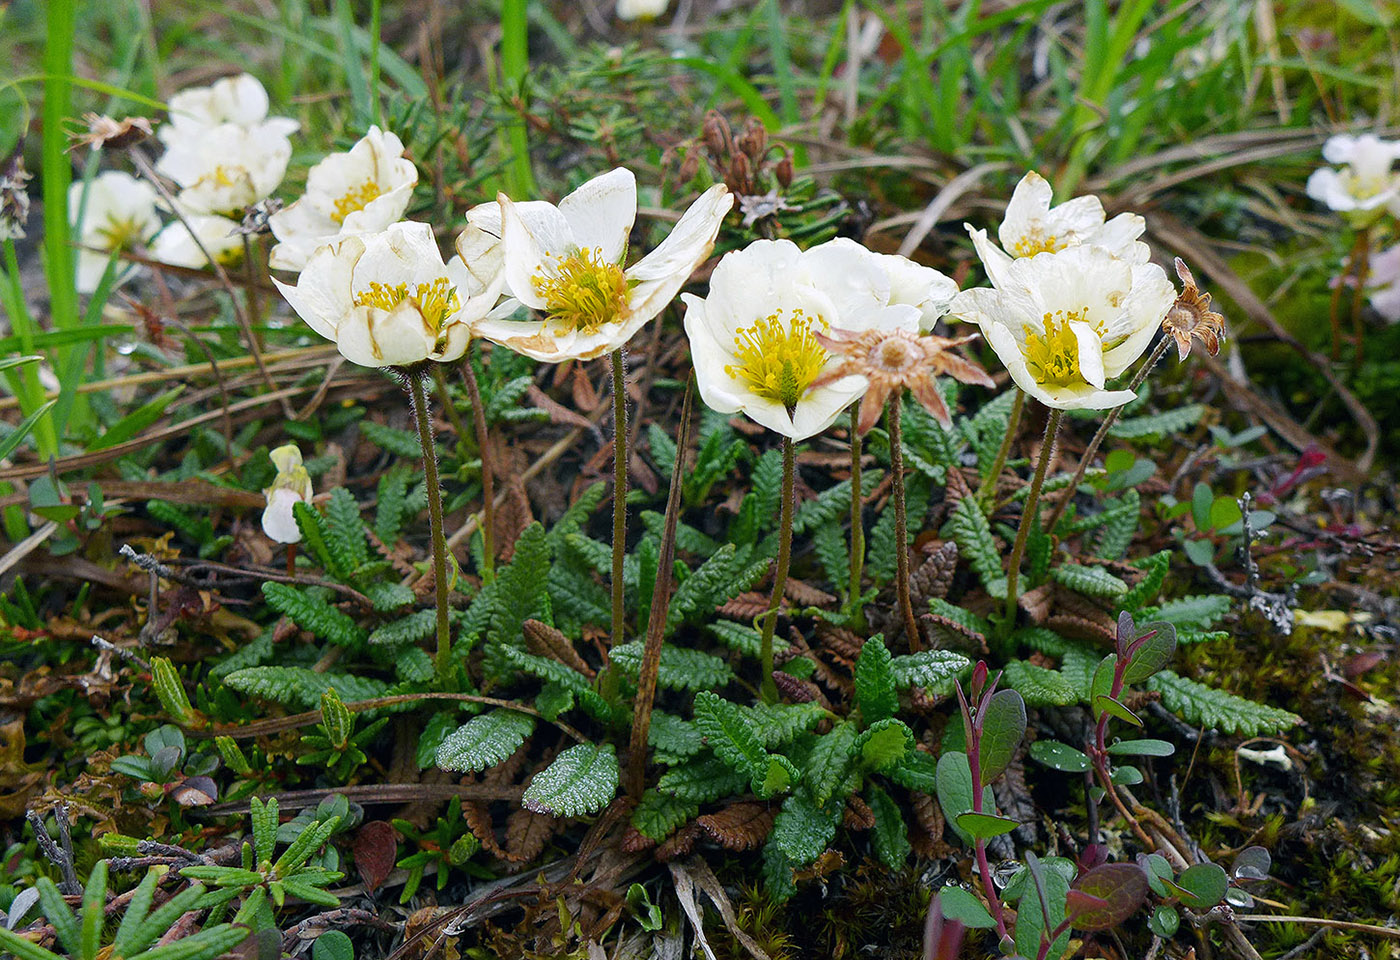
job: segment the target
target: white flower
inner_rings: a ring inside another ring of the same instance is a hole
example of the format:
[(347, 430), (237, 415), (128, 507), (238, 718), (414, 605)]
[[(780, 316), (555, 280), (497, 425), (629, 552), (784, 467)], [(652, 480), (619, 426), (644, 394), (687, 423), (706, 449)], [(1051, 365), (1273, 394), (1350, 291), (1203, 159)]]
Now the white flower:
[(336, 343), (341, 353), (352, 362), (370, 367), (405, 366), (426, 360), (449, 361), (461, 357), (474, 333), (473, 328), (494, 306), (502, 288), (498, 254), (469, 264), (457, 256), (444, 263), (429, 224), (402, 221), (377, 234), (344, 237), (316, 250), (294, 285), (273, 280), (300, 317), (320, 335)]
[(1052, 187), (1043, 177), (1031, 170), (1016, 186), (998, 232), (1001, 248), (991, 243), (984, 231), (966, 227), (994, 285), (1013, 258), (1024, 258), (1086, 244), (1102, 247), (1114, 255), (1134, 263), (1146, 262), (1150, 255), (1148, 247), (1136, 239), (1145, 231), (1145, 220), (1137, 214), (1123, 213), (1106, 222), (1104, 209), (1099, 199), (1093, 195), (1080, 196), (1052, 208)]
[(232, 123), (203, 129), (198, 135), (167, 139), (167, 149), (156, 164), (156, 170), (182, 187), (177, 199), (186, 208), (203, 214), (226, 213), (240, 210), (270, 195), (282, 181), (292, 152), (290, 140), (267, 125), (244, 127)]
[(299, 448), (294, 444), (287, 444), (270, 451), (269, 456), (278, 470), (272, 486), (264, 490), (267, 503), (261, 521), (264, 532), (276, 542), (287, 544), (297, 543), (303, 538), (295, 520), (294, 506), (297, 502), (310, 503), (313, 493), (310, 477), (304, 466)]
[(178, 198), (184, 207), (202, 214), (224, 213), (239, 210), (270, 195), (282, 181), (292, 150), (289, 136), (299, 128), (299, 123), (289, 118), (267, 116), (268, 98), (261, 84), (249, 74), (223, 79), (208, 87), (192, 88), (176, 93), (170, 100), (170, 120), (156, 131), (167, 150), (156, 164), (157, 171), (175, 181), (182, 189)]
[[(111, 170), (99, 173), (87, 184), (76, 182), (70, 186), (68, 198), (69, 218), (78, 233), (77, 290), (83, 294), (95, 291), (106, 271), (111, 254), (144, 244), (162, 227), (156, 212), (158, 196), (150, 185), (123, 171)], [(115, 283), (120, 283), (131, 273), (119, 264), (114, 273)]]
[(628, 239), (638, 209), (635, 176), (621, 167), (588, 181), (556, 205), (541, 201), (515, 203), (501, 193), (496, 204), (483, 204), (472, 210), (458, 248), (491, 249), (495, 237), (503, 249), (505, 282), (510, 294), (527, 307), (546, 314), (545, 319), (529, 322), (489, 320), (477, 326), (477, 335), (544, 362), (594, 358), (621, 347), (647, 322), (659, 314), (711, 252), (721, 222), (734, 200), (722, 183), (711, 187), (687, 209), (666, 239), (630, 268), (624, 268)]
[(664, 13), (668, 5), (669, 0), (617, 0), (616, 9), (616, 14), (619, 19), (629, 21), (641, 19), (654, 19)]
[(247, 128), (264, 125), (271, 131), (287, 137), (298, 130), (300, 124), (293, 119), (280, 117), (268, 118), (269, 98), (261, 83), (252, 75), (246, 73), (218, 80), (210, 86), (187, 88), (174, 94), (169, 101), (169, 124), (162, 127), (158, 134), (163, 142), (198, 135), (208, 128), (231, 124)]
[(419, 176), (413, 162), (403, 157), (404, 146), (398, 136), (374, 126), (347, 152), (330, 154), (309, 170), (305, 194), (298, 200), (269, 218), (269, 226), (279, 242), (270, 252), (269, 265), (276, 269), (301, 271), (316, 248), (338, 237), (382, 231), (403, 216)]
[[(175, 266), (198, 269), (208, 266), (209, 262), (200, 247), (221, 264), (235, 263), (242, 258), (244, 250), (242, 236), (238, 233), (239, 223), (223, 216), (196, 213), (182, 208), (181, 212), (190, 229), (177, 219), (168, 223), (151, 241), (149, 251), (152, 259)], [(198, 240), (191, 235), (191, 229)]]
[(846, 239), (823, 244), (804, 253), (789, 240), (759, 240), (724, 256), (714, 271), (706, 299), (683, 293), (686, 310), (684, 321), (701, 396), (710, 407), (722, 413), (742, 412), (768, 429), (798, 441), (824, 431), (848, 405), (866, 392), (871, 382), (859, 374), (812, 385), (841, 367), (843, 358), (828, 353), (813, 334), (839, 329), (852, 335), (876, 329), (918, 333), (924, 314), (917, 302), (893, 302), (891, 272), (904, 281), (912, 274), (901, 265), (892, 272), (885, 259)]
[(1368, 299), (1372, 307), (1386, 320), (1392, 323), (1400, 322), (1400, 244), (1396, 244), (1371, 258), (1367, 274)]
[(1364, 225), (1370, 222), (1389, 206), (1392, 212), (1400, 217), (1400, 175), (1392, 171), (1392, 163), (1400, 157), (1400, 142), (1382, 140), (1370, 133), (1357, 136), (1341, 135), (1331, 137), (1323, 146), (1323, 158), (1331, 164), (1346, 165), (1343, 169), (1324, 167), (1314, 171), (1307, 182), (1306, 191), (1310, 197)]
[(1082, 245), (1009, 262), (998, 287), (963, 290), (954, 301), (950, 314), (977, 323), (1018, 387), (1048, 406), (1063, 409), (1107, 409), (1134, 399), (1132, 390), (1105, 390), (1106, 379), (1118, 376), (1139, 357), (1151, 341), (1175, 299), (1175, 290), (1162, 269), (1151, 263), (1131, 263), (1098, 246)]
[[(933, 329), (939, 319), (945, 315), (958, 292), (957, 284), (939, 271), (918, 264), (901, 255), (879, 254), (848, 238), (837, 238), (808, 249), (802, 256), (803, 267), (812, 275), (821, 278), (821, 285), (830, 288), (843, 283), (849, 286), (849, 297), (868, 298), (881, 305), (912, 305), (920, 311), (920, 331), (927, 332)], [(859, 263), (859, 269), (851, 270), (851, 263)]]

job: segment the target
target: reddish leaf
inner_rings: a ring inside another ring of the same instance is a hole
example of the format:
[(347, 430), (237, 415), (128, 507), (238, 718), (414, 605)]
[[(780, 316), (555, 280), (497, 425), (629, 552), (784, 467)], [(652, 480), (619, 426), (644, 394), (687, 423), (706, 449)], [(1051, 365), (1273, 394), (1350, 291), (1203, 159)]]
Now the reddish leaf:
[(378, 820), (365, 823), (357, 832), (353, 845), (354, 859), (361, 878), (367, 890), (372, 892), (384, 883), (393, 869), (397, 858), (397, 833), (387, 821)]
[(1066, 911), (1074, 928), (1082, 930), (1103, 930), (1120, 925), (1140, 907), (1148, 892), (1148, 882), (1145, 874), (1139, 866), (1129, 863), (1102, 864), (1081, 875), (1073, 884), (1066, 906)]

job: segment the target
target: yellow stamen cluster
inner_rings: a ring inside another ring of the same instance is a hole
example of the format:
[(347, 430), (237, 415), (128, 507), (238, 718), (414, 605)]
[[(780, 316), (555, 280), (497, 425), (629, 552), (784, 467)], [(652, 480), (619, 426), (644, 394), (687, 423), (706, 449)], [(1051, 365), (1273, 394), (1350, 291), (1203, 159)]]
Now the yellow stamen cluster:
[(1372, 175), (1368, 176), (1360, 175), (1352, 169), (1348, 168), (1341, 171), (1340, 178), (1342, 184), (1347, 193), (1357, 200), (1365, 200), (1375, 196), (1385, 189), (1387, 182), (1385, 177)]
[(351, 187), (346, 193), (334, 201), (331, 219), (338, 224), (342, 224), (347, 216), (362, 209), (382, 194), (378, 185), (374, 180), (366, 180), (360, 185)]
[(108, 218), (105, 224), (98, 228), (97, 232), (103, 239), (105, 243), (105, 249), (112, 251), (119, 251), (133, 245), (140, 237), (140, 227), (134, 219), (124, 219)]
[(545, 300), (550, 319), (556, 324), (558, 333), (577, 332), (593, 335), (603, 326), (623, 320), (629, 312), (628, 281), (621, 266), (604, 260), (601, 248), (578, 250), (558, 262), (555, 276), (537, 275), (531, 279), (535, 292)]
[(217, 165), (211, 172), (200, 178), (199, 183), (212, 182), (215, 186), (226, 187), (232, 186), (235, 182), (233, 176), (228, 168), (222, 165)]
[(755, 395), (781, 403), (791, 413), (809, 386), (820, 374), (828, 358), (827, 352), (812, 335), (811, 328), (814, 321), (825, 329), (826, 323), (819, 317), (808, 317), (801, 309), (793, 310), (790, 321), (784, 319), (782, 309), (759, 320), (750, 327), (738, 330), (734, 340), (734, 354), (739, 363), (725, 366), (726, 373), (745, 382)]
[(1078, 340), (1070, 325), (1073, 322), (1083, 322), (1087, 310), (1082, 308), (1078, 311), (1046, 313), (1043, 318), (1043, 334), (1028, 325), (1024, 326), (1026, 363), (1032, 376), (1041, 385), (1070, 386), (1084, 382), (1080, 370)]
[(371, 306), (386, 310), (392, 310), (406, 299), (412, 301), (428, 326), (434, 331), (441, 332), (444, 320), (462, 308), (455, 289), (447, 277), (439, 277), (431, 281), (417, 284), (415, 289), (411, 294), (406, 283), (388, 285), (377, 282), (371, 282), (368, 289), (356, 295), (353, 302), (357, 306)]
[(1018, 258), (1030, 257), (1042, 252), (1056, 252), (1066, 246), (1067, 242), (1053, 234), (1045, 235), (1038, 227), (1033, 229), (1017, 239), (1012, 246), (1012, 253)]

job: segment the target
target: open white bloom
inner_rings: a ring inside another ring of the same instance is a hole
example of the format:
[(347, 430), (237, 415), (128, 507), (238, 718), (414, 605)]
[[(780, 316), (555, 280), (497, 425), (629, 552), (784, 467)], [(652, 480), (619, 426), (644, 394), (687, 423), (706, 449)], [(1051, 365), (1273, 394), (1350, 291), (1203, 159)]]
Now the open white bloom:
[(824, 431), (848, 405), (866, 392), (871, 382), (863, 375), (823, 377), (839, 370), (845, 358), (829, 353), (813, 334), (839, 330), (853, 336), (874, 329), (918, 334), (924, 314), (917, 302), (893, 302), (891, 273), (906, 279), (907, 269), (889, 270), (883, 258), (848, 240), (828, 242), (805, 252), (788, 240), (759, 240), (724, 256), (714, 271), (706, 299), (683, 293), (686, 310), (684, 321), (701, 396), (710, 407), (722, 413), (742, 412), (768, 429), (798, 441)]
[(1367, 275), (1368, 298), (1371, 305), (1384, 319), (1392, 323), (1400, 322), (1400, 244), (1396, 244), (1371, 258)]
[(294, 285), (273, 280), (300, 317), (320, 335), (336, 343), (342, 355), (353, 362), (370, 367), (405, 366), (427, 360), (448, 361), (461, 357), (474, 333), (472, 327), (488, 315), (498, 299), (502, 282), (498, 255), (467, 264), (458, 256), (444, 263), (429, 224), (402, 221), (377, 234), (343, 237), (317, 249)]
[(419, 175), (413, 162), (403, 157), (404, 145), (396, 135), (374, 126), (347, 152), (330, 154), (309, 170), (305, 194), (298, 200), (269, 218), (269, 226), (279, 243), (270, 251), (269, 265), (276, 269), (301, 271), (316, 248), (340, 236), (379, 232), (400, 219), (408, 206)]
[[(110, 170), (99, 173), (87, 184), (76, 182), (71, 185), (68, 197), (69, 219), (77, 231), (80, 246), (77, 259), (76, 284), (79, 293), (91, 293), (96, 290), (106, 271), (111, 254), (144, 244), (162, 227), (156, 212), (158, 196), (150, 185), (123, 171)], [(131, 274), (119, 264), (114, 273), (115, 282), (120, 283)]]
[(1145, 262), (1151, 256), (1148, 247), (1137, 239), (1145, 231), (1145, 220), (1137, 214), (1123, 213), (1105, 222), (1105, 211), (1099, 199), (1091, 195), (1076, 197), (1052, 208), (1053, 191), (1050, 183), (1034, 171), (1029, 171), (1016, 186), (999, 230), (1000, 248), (990, 242), (984, 230), (967, 229), (992, 282), (996, 285), (1011, 260), (1086, 244), (1102, 247), (1114, 255), (1134, 263)]
[(209, 265), (209, 259), (204, 255), (204, 251), (221, 264), (235, 263), (242, 258), (244, 250), (242, 235), (237, 232), (240, 226), (238, 222), (224, 216), (196, 213), (181, 207), (181, 211), (189, 229), (177, 219), (168, 223), (152, 240), (149, 249), (151, 258), (160, 262), (193, 269), (199, 269)]
[(1323, 146), (1323, 158), (1331, 164), (1346, 165), (1341, 169), (1326, 167), (1315, 170), (1309, 178), (1306, 188), (1308, 195), (1364, 226), (1388, 208), (1400, 217), (1400, 174), (1392, 171), (1393, 162), (1400, 157), (1400, 141), (1384, 141), (1370, 133), (1357, 136), (1340, 135), (1329, 138)]
[(246, 73), (218, 80), (209, 86), (187, 88), (176, 93), (169, 99), (169, 124), (161, 127), (158, 135), (163, 142), (199, 135), (208, 128), (231, 124), (247, 128), (263, 125), (271, 132), (290, 137), (300, 126), (294, 119), (268, 116), (269, 98), (262, 84), (252, 75)]
[(291, 142), (286, 135), (276, 132), (268, 124), (246, 127), (233, 124), (205, 128), (197, 135), (168, 139), (166, 151), (156, 164), (157, 171), (175, 181), (181, 188), (177, 198), (182, 205), (195, 212), (208, 214), (238, 211), (270, 195), (282, 181), (292, 152)]
[(303, 464), (303, 458), (297, 445), (290, 443), (269, 451), (269, 456), (278, 471), (272, 485), (264, 490), (267, 503), (261, 521), (264, 532), (276, 542), (287, 544), (300, 542), (302, 536), (294, 516), (294, 506), (297, 502), (310, 503), (313, 495), (311, 479)]
[(527, 322), (490, 319), (478, 325), (475, 334), (543, 362), (594, 358), (621, 347), (647, 322), (659, 314), (711, 252), (722, 220), (734, 201), (724, 184), (712, 186), (687, 209), (668, 236), (655, 249), (630, 267), (624, 268), (628, 240), (637, 212), (636, 182), (632, 172), (621, 167), (586, 182), (556, 205), (541, 201), (515, 203), (501, 193), (496, 204), (482, 204), (472, 210), (458, 248), (491, 249), (497, 237), (503, 250), (505, 283), (511, 296), (527, 307), (545, 313), (545, 319)]
[(977, 323), (1018, 387), (1050, 407), (1062, 409), (1107, 409), (1134, 399), (1132, 390), (1105, 390), (1106, 380), (1121, 374), (1145, 351), (1174, 301), (1176, 291), (1161, 268), (1152, 263), (1131, 263), (1098, 246), (1082, 245), (1010, 262), (998, 287), (965, 290), (958, 295), (949, 311), (955, 316)]
[(654, 19), (664, 13), (668, 5), (669, 0), (617, 0), (616, 9), (616, 14), (619, 19), (629, 21), (641, 19)]

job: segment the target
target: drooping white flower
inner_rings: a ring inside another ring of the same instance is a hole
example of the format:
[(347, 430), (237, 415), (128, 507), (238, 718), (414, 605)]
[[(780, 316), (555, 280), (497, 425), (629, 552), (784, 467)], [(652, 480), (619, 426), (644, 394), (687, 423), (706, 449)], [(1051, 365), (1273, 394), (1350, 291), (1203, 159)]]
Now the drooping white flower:
[(305, 194), (298, 200), (269, 218), (269, 225), (279, 243), (270, 250), (269, 265), (277, 270), (301, 270), (317, 247), (341, 236), (379, 232), (400, 219), (408, 206), (419, 175), (413, 162), (403, 156), (404, 146), (397, 135), (374, 126), (347, 152), (330, 154), (309, 170)]
[(169, 122), (158, 128), (157, 135), (167, 149), (155, 166), (157, 171), (175, 181), (182, 188), (178, 199), (188, 210), (206, 214), (235, 212), (268, 196), (281, 182), (291, 155), (290, 135), (300, 127), (298, 121), (282, 117), (268, 117), (268, 97), (260, 82), (247, 73), (203, 87), (186, 89), (171, 97)]
[[(68, 198), (69, 218), (77, 233), (80, 246), (77, 259), (76, 284), (78, 292), (87, 294), (95, 291), (106, 271), (111, 255), (134, 246), (143, 245), (161, 229), (161, 222), (156, 212), (158, 195), (150, 185), (123, 171), (110, 170), (96, 174), (89, 183), (75, 182), (70, 187)], [(116, 284), (130, 276), (130, 271), (119, 266), (114, 275)]]
[(1368, 299), (1371, 305), (1384, 319), (1392, 323), (1400, 322), (1400, 244), (1396, 244), (1370, 258), (1367, 274)]
[(1400, 141), (1386, 141), (1368, 133), (1357, 136), (1341, 135), (1330, 137), (1323, 146), (1324, 160), (1335, 165), (1345, 165), (1340, 169), (1325, 166), (1314, 171), (1307, 182), (1306, 191), (1310, 197), (1347, 216), (1361, 226), (1371, 222), (1388, 207), (1400, 217), (1400, 174), (1392, 170), (1393, 161), (1400, 158)]
[(295, 520), (294, 507), (297, 502), (310, 503), (313, 495), (311, 479), (303, 464), (303, 458), (296, 444), (290, 443), (269, 451), (269, 456), (278, 471), (271, 486), (263, 491), (267, 502), (261, 521), (264, 532), (276, 542), (287, 544), (300, 542), (303, 536)]
[[(843, 335), (857, 335), (873, 329), (919, 333), (928, 304), (943, 294), (929, 295), (929, 288), (944, 290), (942, 282), (915, 287), (923, 293), (910, 294), (906, 281), (913, 273), (850, 241), (834, 241), (804, 252), (788, 240), (759, 240), (724, 256), (712, 275), (706, 299), (683, 293), (686, 310), (684, 321), (701, 396), (710, 407), (722, 413), (742, 412), (768, 429), (798, 441), (824, 431), (848, 405), (866, 392), (871, 382), (863, 375), (826, 377), (842, 368), (843, 358), (827, 352), (814, 334), (841, 330)], [(914, 302), (896, 302), (891, 290), (898, 290)]]
[(1050, 407), (1062, 409), (1107, 409), (1133, 400), (1133, 391), (1105, 389), (1106, 381), (1123, 373), (1147, 348), (1175, 299), (1175, 290), (1162, 268), (1150, 263), (1131, 263), (1098, 246), (1082, 245), (1009, 262), (998, 286), (961, 291), (950, 308), (951, 315), (977, 323), (1018, 387)]
[(966, 226), (980, 257), (994, 285), (1012, 260), (1086, 244), (1102, 247), (1114, 255), (1134, 263), (1144, 262), (1151, 256), (1148, 247), (1137, 239), (1145, 230), (1145, 220), (1135, 213), (1122, 213), (1107, 221), (1102, 203), (1093, 194), (1077, 197), (1052, 207), (1053, 190), (1049, 182), (1031, 170), (1017, 183), (998, 232), (1000, 249), (989, 240), (985, 231)]
[(721, 222), (734, 200), (722, 183), (711, 187), (687, 209), (666, 239), (633, 266), (624, 268), (628, 239), (637, 211), (636, 181), (631, 171), (620, 168), (589, 180), (556, 205), (541, 201), (515, 203), (501, 193), (496, 204), (482, 204), (471, 211), (459, 247), (491, 249), (497, 237), (503, 253), (505, 281), (509, 294), (525, 306), (545, 314), (544, 319), (527, 322), (492, 319), (477, 325), (477, 335), (544, 362), (594, 358), (621, 347), (647, 322), (659, 314), (711, 251)]
[(242, 236), (238, 233), (239, 223), (225, 216), (198, 213), (180, 208), (188, 229), (178, 218), (166, 224), (150, 243), (149, 250), (152, 259), (175, 266), (198, 269), (209, 265), (209, 259), (205, 257), (204, 251), (221, 264), (236, 263), (242, 258), (244, 249)]
[(490, 313), (499, 296), (502, 283), (498, 251), (470, 264), (455, 256), (444, 263), (429, 224), (402, 221), (379, 233), (341, 238), (315, 250), (294, 285), (273, 280), (299, 316), (321, 336), (336, 343), (342, 355), (353, 362), (370, 367), (405, 366), (426, 360), (449, 361), (461, 357), (474, 333), (472, 328)]
[(619, 19), (627, 21), (632, 21), (640, 19), (654, 19), (664, 13), (668, 5), (669, 0), (617, 0), (616, 9), (616, 14)]

